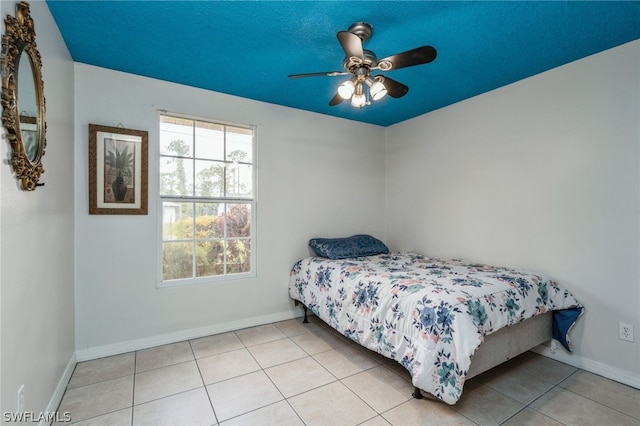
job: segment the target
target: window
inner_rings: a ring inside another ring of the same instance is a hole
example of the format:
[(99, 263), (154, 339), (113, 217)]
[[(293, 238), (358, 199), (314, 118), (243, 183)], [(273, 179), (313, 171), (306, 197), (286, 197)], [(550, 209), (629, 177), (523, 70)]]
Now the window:
[(162, 277), (160, 286), (169, 286), (201, 280), (249, 276), (255, 273), (254, 258), (255, 220), (255, 130), (253, 126), (232, 125), (160, 113), (159, 163), (161, 214), (162, 254)]

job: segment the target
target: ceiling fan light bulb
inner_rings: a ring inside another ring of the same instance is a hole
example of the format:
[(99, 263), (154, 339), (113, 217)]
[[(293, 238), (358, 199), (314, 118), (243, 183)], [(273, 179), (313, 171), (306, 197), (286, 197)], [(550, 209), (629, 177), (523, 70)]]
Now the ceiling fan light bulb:
[(355, 90), (354, 84), (351, 80), (347, 80), (340, 85), (338, 89), (338, 94), (344, 99), (350, 99), (353, 94)]
[(379, 82), (381, 81), (377, 81), (371, 85), (370, 89), (370, 93), (373, 100), (376, 101), (382, 98), (387, 94), (387, 90), (383, 83)]
[(351, 105), (354, 107), (360, 108), (364, 107), (366, 103), (366, 99), (364, 94), (356, 94), (352, 96), (351, 101)]

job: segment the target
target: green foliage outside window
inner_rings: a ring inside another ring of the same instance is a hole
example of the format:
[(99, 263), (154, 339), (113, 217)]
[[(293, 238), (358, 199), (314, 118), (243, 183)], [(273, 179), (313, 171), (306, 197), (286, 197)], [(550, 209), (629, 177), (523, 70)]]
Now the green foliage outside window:
[[(229, 206), (227, 214), (217, 215), (196, 216), (194, 229), (193, 216), (186, 216), (172, 224), (172, 234), (175, 241), (165, 241), (163, 245), (163, 279), (167, 280), (187, 278), (193, 277), (193, 250), (195, 245), (196, 277), (221, 275), (225, 273), (225, 257), (226, 255), (227, 274), (249, 272), (251, 255), (250, 228), (250, 212), (247, 204), (234, 204)], [(195, 242), (191, 242), (192, 234), (195, 230)], [(227, 241), (222, 238), (225, 234), (225, 224)]]

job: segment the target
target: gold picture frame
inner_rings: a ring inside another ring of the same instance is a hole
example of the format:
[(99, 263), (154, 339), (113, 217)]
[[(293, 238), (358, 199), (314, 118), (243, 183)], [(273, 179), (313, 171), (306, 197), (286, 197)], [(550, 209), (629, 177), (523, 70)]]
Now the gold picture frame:
[(45, 183), (39, 182), (44, 170), (42, 159), (45, 153), (46, 141), (46, 117), (44, 91), (44, 84), (42, 78), (42, 59), (36, 45), (36, 36), (33, 19), (30, 14), (30, 7), (28, 2), (23, 1), (16, 4), (15, 16), (7, 15), (5, 21), (5, 31), (2, 37), (2, 53), (0, 62), (2, 86), (2, 94), (0, 103), (2, 107), (2, 123), (6, 130), (6, 137), (11, 147), (9, 162), (22, 189), (26, 191), (32, 191)]
[(89, 214), (124, 215), (146, 215), (148, 211), (148, 132), (117, 127), (89, 124)]

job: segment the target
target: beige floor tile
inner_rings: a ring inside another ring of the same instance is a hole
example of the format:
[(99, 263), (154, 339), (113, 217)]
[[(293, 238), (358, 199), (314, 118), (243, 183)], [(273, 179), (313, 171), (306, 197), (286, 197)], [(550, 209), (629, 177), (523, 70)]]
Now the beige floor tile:
[(382, 415), (389, 423), (395, 426), (418, 425), (436, 425), (440, 426), (449, 425), (467, 425), (471, 426), (476, 424), (463, 416), (452, 409), (445, 403), (423, 399), (420, 400), (412, 399), (407, 402), (384, 413)]
[(137, 351), (136, 356), (136, 373), (147, 371), (152, 369), (164, 367), (170, 365), (182, 363), (188, 361), (193, 360), (194, 356), (188, 341), (174, 343)]
[(539, 355), (533, 352), (527, 351), (493, 368), (494, 369), (513, 369), (523, 364), (530, 362), (534, 358), (538, 357)]
[(311, 321), (312, 324), (317, 324), (320, 331), (326, 332), (330, 334), (340, 341), (347, 344), (356, 344), (351, 338), (347, 337), (343, 334), (325, 322), (321, 320), (317, 317), (313, 317)]
[(263, 371), (259, 371), (207, 386), (208, 393), (215, 412), (216, 416), (220, 422), (249, 412), (266, 406), (282, 400), (283, 396)]
[(291, 337), (291, 339), (307, 353), (313, 355), (348, 345), (348, 343), (330, 331), (320, 330)]
[[(85, 420), (75, 423), (70, 423), (75, 426), (131, 426), (132, 422), (132, 407), (128, 408)], [(68, 425), (69, 423), (54, 423), (54, 426)]]
[(198, 359), (197, 363), (205, 385), (210, 384), (260, 370), (260, 367), (248, 350), (243, 347), (242, 349)]
[(374, 351), (354, 343), (352, 346), (366, 355), (372, 358), (381, 364), (397, 364), (397, 361), (394, 360)]
[(281, 364), (298, 359), (306, 357), (308, 355), (289, 338), (288, 338), (247, 347), (248, 349), (255, 358), (262, 368), (266, 368)]
[(554, 386), (552, 383), (541, 380), (536, 377), (517, 369), (493, 369), (474, 378), (478, 381), (503, 394), (524, 404), (529, 404)]
[(191, 346), (196, 358), (201, 358), (222, 353), (244, 348), (244, 345), (234, 332), (229, 332), (196, 339), (190, 341)]
[(340, 379), (380, 365), (377, 361), (351, 346), (341, 346), (341, 347), (316, 354), (312, 357), (328, 370), (335, 376)]
[(410, 372), (403, 366), (399, 363), (393, 360), (389, 360), (381, 365), (392, 371), (399, 376), (405, 380), (411, 383), (412, 379)]
[(319, 326), (317, 324), (309, 323), (302, 323), (302, 318), (295, 318), (293, 319), (274, 323), (273, 325), (277, 328), (284, 334), (289, 337), (310, 332), (312, 330), (317, 330)]
[(615, 425), (619, 426), (626, 425), (640, 425), (640, 421), (582, 396), (561, 388), (555, 387), (530, 405), (530, 407), (562, 423), (569, 425)]
[(72, 389), (67, 390), (64, 395), (58, 411), (62, 413), (70, 411), (72, 420), (76, 422), (120, 410), (132, 406), (133, 396), (133, 389), (134, 375), (124, 377), (110, 380)]
[(585, 371), (578, 371), (561, 383), (559, 386), (566, 389), (583, 396), (638, 419), (640, 419), (640, 390), (628, 386)]
[(330, 334), (340, 342), (344, 343), (348, 345), (352, 345), (360, 347), (355, 341), (338, 331), (326, 324), (325, 325), (323, 329), (323, 330), (329, 333)]
[(203, 383), (195, 361), (172, 365), (136, 374), (135, 381), (134, 404), (136, 405), (197, 388), (203, 386)]
[(272, 324), (268, 324), (266, 325), (258, 326), (235, 331), (236, 334), (246, 347), (286, 338), (285, 334)]
[(484, 425), (497, 425), (505, 421), (522, 409), (525, 405), (486, 386), (480, 384), (466, 383), (462, 396), (452, 408), (476, 423)]
[(219, 420), (224, 425), (355, 425), (374, 426), (436, 424), (573, 425), (640, 425), (640, 391), (531, 352), (526, 353), (468, 381), (460, 401), (452, 406), (435, 399), (414, 400), (411, 396), (413, 389), (409, 372), (396, 362), (357, 345), (312, 316), (308, 325), (297, 319), (252, 328), (80, 363), (76, 367), (58, 411), (71, 413), (72, 421), (80, 426), (151, 424), (215, 424)]
[(527, 352), (513, 361), (514, 370), (522, 371), (540, 379), (549, 382), (553, 384), (557, 384), (568, 377), (578, 369), (571, 366), (549, 358), (531, 352)]
[(216, 420), (208, 397), (205, 388), (201, 387), (196, 389), (153, 401), (144, 404), (138, 405), (133, 408), (133, 426), (141, 426), (145, 425), (152, 426), (204, 426), (216, 424)]
[(342, 380), (343, 383), (375, 410), (379, 413), (384, 412), (394, 407), (406, 402), (412, 398), (413, 386), (393, 372), (381, 365), (349, 377)]
[(135, 358), (135, 352), (122, 354), (83, 362), (77, 364), (67, 388), (70, 389), (120, 377), (134, 374)]
[(373, 418), (377, 415), (373, 409), (367, 405), (340, 382), (335, 382), (296, 396), (288, 400), (294, 409), (302, 419), (305, 424), (310, 426), (317, 425), (332, 425), (338, 423), (343, 426), (356, 425)]
[(336, 378), (316, 361), (310, 357), (306, 357), (301, 359), (266, 369), (265, 372), (271, 379), (283, 395), (287, 398), (332, 382), (336, 381)]
[(249, 426), (266, 425), (289, 426), (305, 426), (300, 418), (286, 401), (281, 401), (276, 403), (240, 416), (231, 419), (221, 423), (220, 426)]
[(390, 426), (390, 423), (384, 419), (381, 415), (375, 417), (360, 424), (359, 426)]
[(541, 413), (534, 410), (530, 408), (525, 408), (512, 417), (506, 422), (501, 425), (506, 426), (562, 426), (562, 424)]

